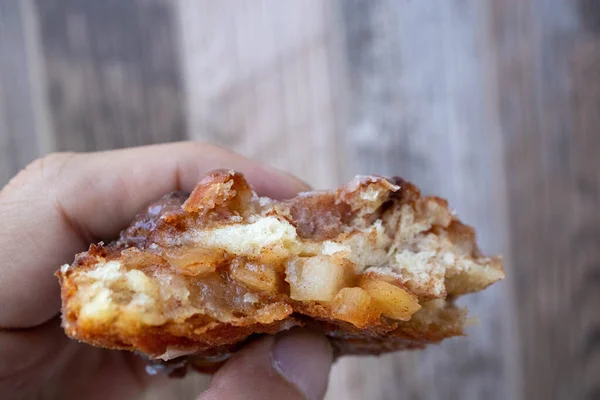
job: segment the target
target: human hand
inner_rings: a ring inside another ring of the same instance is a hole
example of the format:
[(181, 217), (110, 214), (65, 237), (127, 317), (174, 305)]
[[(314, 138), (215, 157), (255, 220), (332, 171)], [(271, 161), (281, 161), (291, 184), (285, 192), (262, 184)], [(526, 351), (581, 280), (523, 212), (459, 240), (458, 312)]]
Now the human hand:
[[(90, 243), (114, 238), (144, 206), (168, 192), (179, 190), (191, 191), (195, 185), (209, 170), (227, 168), (243, 172), (260, 194), (276, 198), (288, 198), (308, 187), (296, 179), (219, 148), (189, 142), (87, 154), (64, 153), (50, 155), (34, 162), (9, 182), (0, 193), (0, 340), (0, 398), (42, 398), (129, 399), (143, 396), (144, 392), (163, 379), (145, 375), (143, 361), (131, 353), (97, 348), (68, 339), (59, 325), (60, 293), (54, 273), (61, 264), (70, 263), (75, 253), (85, 250)], [(234, 356), (215, 374), (208, 390), (200, 395), (199, 399), (320, 399), (325, 391), (332, 359), (331, 348), (324, 337), (307, 331), (295, 329), (273, 337), (265, 337), (248, 345)]]

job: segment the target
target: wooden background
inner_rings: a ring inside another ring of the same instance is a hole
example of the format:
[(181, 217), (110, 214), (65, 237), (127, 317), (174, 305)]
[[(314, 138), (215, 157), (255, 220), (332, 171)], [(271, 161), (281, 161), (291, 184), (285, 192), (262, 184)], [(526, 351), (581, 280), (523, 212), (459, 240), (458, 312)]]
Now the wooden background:
[[(466, 338), (455, 339), (423, 351), (369, 358), (345, 358), (335, 366), (327, 399), (600, 399), (600, 7), (597, 0), (339, 0), (335, 1), (303, 0), (131, 0), (0, 0), (0, 184), (37, 156), (57, 150), (89, 151), (184, 139), (202, 140), (217, 143), (296, 174), (318, 188), (333, 187), (357, 173), (399, 174), (418, 183), (426, 192), (447, 196), (464, 220), (476, 225), (484, 250), (505, 255), (508, 279), (485, 292), (462, 300), (481, 321)], [(203, 376), (172, 384), (179, 398), (192, 398), (207, 381)], [(167, 397), (168, 388), (148, 398)]]

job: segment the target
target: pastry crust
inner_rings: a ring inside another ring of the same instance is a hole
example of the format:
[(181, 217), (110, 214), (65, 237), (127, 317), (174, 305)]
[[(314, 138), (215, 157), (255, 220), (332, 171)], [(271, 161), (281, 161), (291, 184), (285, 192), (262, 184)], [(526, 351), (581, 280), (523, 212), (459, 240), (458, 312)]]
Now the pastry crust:
[(338, 354), (373, 354), (420, 347), (462, 334), (466, 312), (454, 306), (453, 299), (467, 293), (479, 291), (504, 277), (501, 258), (484, 256), (477, 247), (474, 230), (460, 222), (441, 197), (423, 197), (414, 185), (399, 178), (386, 179), (378, 176), (359, 176), (338, 190), (302, 193), (290, 200), (280, 201), (258, 196), (240, 173), (221, 170), (208, 174), (190, 195), (173, 193), (146, 208), (114, 243), (93, 245), (57, 272), (62, 292), (63, 327), (70, 337), (101, 347), (139, 351), (154, 359), (169, 360), (186, 355), (203, 369), (216, 365), (255, 334), (273, 334), (294, 326), (317, 325), (327, 334)]

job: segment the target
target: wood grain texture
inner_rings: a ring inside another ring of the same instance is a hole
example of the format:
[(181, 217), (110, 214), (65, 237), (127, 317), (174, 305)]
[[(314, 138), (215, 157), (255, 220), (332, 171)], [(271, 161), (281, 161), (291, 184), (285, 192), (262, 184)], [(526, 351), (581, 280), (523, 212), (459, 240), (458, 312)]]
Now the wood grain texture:
[(171, 2), (155, 0), (120, 1), (116, 0), (102, 1), (88, 0), (82, 1), (38, 0), (36, 4), (39, 16), (44, 58), (46, 63), (48, 94), (55, 136), (55, 147), (60, 150), (98, 150), (185, 139), (182, 97), (174, 23)]
[(283, 2), (276, 0), (250, 1), (246, 0), (208, 1), (181, 0), (179, 4), (183, 65), (187, 98), (187, 116), (191, 136), (196, 139), (213, 142), (235, 150), (245, 155), (298, 175), (316, 187), (325, 188), (337, 183), (338, 154), (335, 141), (336, 117), (332, 88), (334, 81), (330, 70), (331, 36), (337, 32), (328, 23), (329, 4), (318, 0), (292, 0)]
[(42, 96), (38, 86), (39, 82), (39, 69), (37, 55), (38, 47), (36, 42), (37, 38), (29, 1), (0, 0), (0, 186), (2, 186), (19, 170), (45, 150), (46, 137), (48, 134), (44, 111), (40, 109), (43, 105), (40, 101)]
[(523, 370), (524, 398), (539, 399), (595, 399), (600, 397), (600, 340), (600, 315), (597, 310), (600, 299), (600, 234), (598, 213), (600, 182), (600, 136), (598, 130), (600, 119), (600, 3), (591, 1), (531, 0), (512, 7), (495, 3), (493, 26), (498, 47), (499, 99), (502, 127), (506, 135), (507, 181), (510, 210), (510, 233), (512, 242), (521, 347), (520, 358)]

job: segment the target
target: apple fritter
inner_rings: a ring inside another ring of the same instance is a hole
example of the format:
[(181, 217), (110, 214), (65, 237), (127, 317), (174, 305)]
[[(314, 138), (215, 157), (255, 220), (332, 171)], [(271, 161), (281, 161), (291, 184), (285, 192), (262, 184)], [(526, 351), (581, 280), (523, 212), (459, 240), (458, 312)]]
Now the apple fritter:
[(280, 201), (258, 196), (240, 173), (221, 170), (208, 174), (189, 195), (174, 192), (148, 207), (113, 243), (91, 245), (88, 251), (77, 255), (73, 264), (62, 266), (57, 273), (62, 289), (63, 327), (70, 337), (105, 348), (135, 350), (155, 359), (169, 360), (186, 355), (202, 369), (224, 359), (254, 334), (273, 334), (294, 326), (318, 325), (326, 334), (339, 354), (371, 354), (422, 347), (452, 336), (462, 335), (466, 312), (453, 304), (456, 296), (479, 291), (504, 277), (501, 258), (484, 256), (477, 247), (474, 230), (460, 222), (443, 198), (422, 196), (414, 185), (399, 178), (360, 176), (337, 190), (301, 193), (293, 199)]

